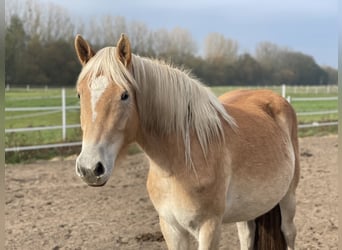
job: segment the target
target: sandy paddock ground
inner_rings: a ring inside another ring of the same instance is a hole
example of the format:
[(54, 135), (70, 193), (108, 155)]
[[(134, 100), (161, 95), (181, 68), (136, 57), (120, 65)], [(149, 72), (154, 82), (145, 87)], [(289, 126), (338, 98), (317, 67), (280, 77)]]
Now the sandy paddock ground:
[[(149, 200), (145, 185), (148, 166), (145, 154), (138, 154), (133, 156), (128, 156), (126, 160), (115, 169), (109, 182), (104, 187), (98, 188), (89, 187), (75, 175), (74, 164), (74, 159), (68, 159), (7, 166), (5, 171), (6, 201), (5, 215), (6, 249), (54, 249), (89, 249), (93, 250), (126, 249), (147, 249), (152, 250), (167, 249), (159, 228), (158, 216)], [(297, 249), (337, 249), (338, 240), (337, 199), (337, 136), (313, 137), (300, 139), (301, 165), (301, 176), (297, 194), (297, 207), (296, 222), (298, 233), (296, 244)], [(220, 249), (239, 249), (236, 226), (232, 224), (223, 225)]]

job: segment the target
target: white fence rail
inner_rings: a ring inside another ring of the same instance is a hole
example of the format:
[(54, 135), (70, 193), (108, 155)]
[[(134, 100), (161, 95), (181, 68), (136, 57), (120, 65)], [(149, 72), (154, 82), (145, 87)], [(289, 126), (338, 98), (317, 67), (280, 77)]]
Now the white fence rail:
[(338, 121), (334, 122), (323, 122), (321, 123), (315, 122), (311, 124), (299, 124), (298, 127), (301, 128), (308, 128), (315, 127), (330, 126), (336, 126), (338, 125)]
[[(45, 114), (53, 112), (62, 112), (62, 125), (52, 126), (47, 126), (24, 128), (13, 128), (5, 129), (5, 134), (12, 133), (27, 132), (49, 130), (62, 130), (62, 136), (63, 142), (66, 138), (66, 130), (70, 128), (79, 128), (81, 124), (66, 124), (66, 110), (75, 110), (79, 109), (79, 106), (66, 106), (66, 98), (65, 89), (62, 89), (61, 95), (62, 101), (62, 106), (44, 107), (11, 107), (5, 108), (5, 112), (45, 111), (48, 111), (41, 114)], [(47, 144), (43, 145), (21, 146), (5, 148), (5, 152), (16, 152), (21, 151), (43, 149), (65, 147), (79, 146), (82, 145), (82, 142), (65, 142), (67, 143)], [(288, 102), (315, 101), (334, 101), (338, 100), (338, 97), (315, 97), (305, 98), (299, 97), (293, 98), (289, 96), (287, 98)], [(299, 129), (304, 128), (316, 127), (329, 126), (337, 126), (339, 121), (334, 121), (332, 122), (314, 122), (310, 124), (299, 124), (298, 127)], [(338, 113), (338, 110), (326, 110), (322, 111), (298, 112), (297, 113), (298, 116), (320, 115), (329, 114), (334, 114)], [(282, 95), (285, 96), (286, 92), (286, 88), (282, 86)], [(27, 115), (20, 115), (15, 118), (25, 117)], [(36, 114), (30, 114), (29, 116), (33, 117)], [(12, 119), (7, 117), (4, 119)]]
[[(291, 102), (298, 101), (333, 101), (338, 100), (338, 97), (319, 97), (303, 98), (291, 98), (290, 95), (287, 99)], [(328, 110), (314, 111), (300, 112), (296, 112), (297, 116), (303, 116), (320, 115), (337, 114), (339, 110), (335, 109), (337, 110)], [(310, 124), (299, 124), (298, 127), (299, 128), (322, 127), (325, 126), (336, 126), (338, 125), (338, 121), (333, 121), (335, 122), (324, 122), (318, 123), (320, 122), (314, 122)]]
[(5, 152), (14, 152), (31, 150), (46, 149), (53, 148), (68, 147), (77, 146), (81, 146), (82, 144), (82, 142), (70, 142), (68, 143), (48, 144), (42, 145), (22, 146), (7, 148), (5, 150)]
[(333, 101), (338, 100), (338, 97), (337, 96), (331, 97), (297, 97), (293, 98), (290, 96), (288, 96), (287, 99), (291, 101)]
[[(68, 125), (46, 126), (39, 127), (25, 128), (19, 128), (9, 129), (5, 129), (5, 133), (26, 132), (38, 131), (49, 130), (56, 130), (60, 129), (64, 130), (70, 128), (76, 128), (80, 127), (80, 124), (71, 124), (73, 125)], [(65, 137), (64, 135), (63, 137)]]
[[(337, 96), (331, 97), (297, 97), (293, 98), (290, 96), (288, 96), (287, 99), (290, 102), (295, 102), (295, 101), (299, 102), (303, 101), (306, 102), (323, 101), (335, 101), (339, 100)], [(339, 110), (335, 109), (337, 110), (326, 110), (316, 111), (296, 112), (297, 116), (305, 116), (318, 115), (337, 114)], [(336, 126), (338, 125), (338, 121), (335, 121), (331, 122), (314, 122), (310, 124), (299, 124), (298, 127), (299, 129), (304, 128), (320, 127), (327, 126)], [(284, 96), (286, 92), (285, 90), (282, 94)]]

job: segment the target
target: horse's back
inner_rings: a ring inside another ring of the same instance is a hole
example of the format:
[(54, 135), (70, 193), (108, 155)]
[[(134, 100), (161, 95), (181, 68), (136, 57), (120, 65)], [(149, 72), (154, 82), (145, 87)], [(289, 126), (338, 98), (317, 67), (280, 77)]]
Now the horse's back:
[(284, 114), (290, 117), (286, 117), (288, 118), (293, 116), (292, 108), (285, 99), (281, 97), (277, 94), (272, 91), (268, 90), (235, 90), (237, 91), (232, 91), (222, 95), (219, 98), (221, 102), (229, 106), (233, 106), (256, 112), (257, 111), (264, 111), (274, 119), (278, 118), (279, 115)]

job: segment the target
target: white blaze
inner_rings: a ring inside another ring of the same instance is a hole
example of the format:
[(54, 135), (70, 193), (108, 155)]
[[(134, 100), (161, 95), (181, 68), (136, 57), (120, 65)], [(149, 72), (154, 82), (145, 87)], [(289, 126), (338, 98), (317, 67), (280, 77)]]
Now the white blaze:
[(92, 115), (92, 121), (94, 122), (96, 118), (97, 114), (96, 109), (96, 105), (98, 101), (104, 92), (107, 87), (109, 83), (108, 79), (104, 76), (99, 76), (93, 80), (89, 86), (90, 90), (91, 97)]

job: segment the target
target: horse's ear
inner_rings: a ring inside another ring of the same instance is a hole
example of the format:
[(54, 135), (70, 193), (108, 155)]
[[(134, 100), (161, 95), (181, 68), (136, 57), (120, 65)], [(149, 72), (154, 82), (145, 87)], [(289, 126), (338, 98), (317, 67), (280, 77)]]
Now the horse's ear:
[(130, 65), (131, 61), (131, 56), (132, 58), (131, 51), (131, 46), (128, 38), (125, 34), (121, 34), (121, 36), (117, 44), (116, 49), (116, 55), (121, 62), (127, 67)]
[(78, 34), (75, 38), (75, 48), (78, 58), (80, 62), (83, 66), (95, 55), (95, 53), (87, 41), (84, 40), (82, 36)]

